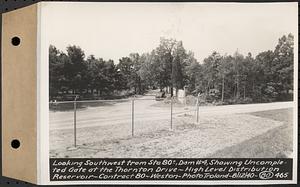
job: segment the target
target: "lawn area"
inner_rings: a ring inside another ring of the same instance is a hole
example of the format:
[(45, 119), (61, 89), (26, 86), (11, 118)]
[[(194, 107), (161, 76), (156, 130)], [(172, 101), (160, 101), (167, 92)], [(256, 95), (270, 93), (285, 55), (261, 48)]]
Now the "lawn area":
[(293, 111), (291, 107), (287, 109), (281, 109), (250, 113), (248, 114), (259, 117), (270, 119), (275, 121), (279, 121), (283, 123), (282, 125), (250, 139), (242, 142), (236, 145), (230, 146), (216, 152), (208, 157), (225, 157), (229, 158), (231, 157), (236, 158), (240, 157), (241, 158), (265, 157), (280, 158), (291, 157), (291, 153), (293, 152), (293, 137), (292, 139), (293, 131)]

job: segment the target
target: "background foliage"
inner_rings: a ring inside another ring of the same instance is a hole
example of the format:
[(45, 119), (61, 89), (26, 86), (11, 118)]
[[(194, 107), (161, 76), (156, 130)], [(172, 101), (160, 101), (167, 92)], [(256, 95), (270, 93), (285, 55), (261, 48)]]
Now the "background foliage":
[(294, 39), (292, 34), (281, 37), (273, 50), (264, 51), (253, 57), (250, 51), (245, 57), (237, 51), (231, 55), (226, 54), (222, 55), (215, 51), (201, 62), (197, 62), (192, 51), (187, 51), (184, 47), (182, 41), (178, 41), (174, 39), (161, 38), (159, 46), (147, 53), (142, 54), (132, 53), (125, 57), (120, 58), (118, 64), (112, 60), (104, 60), (91, 55), (86, 58), (83, 50), (78, 46), (72, 45), (67, 47), (66, 52), (64, 52), (51, 45), (49, 49), (50, 77), (50, 98), (63, 100), (65, 94), (78, 94), (84, 99), (115, 98), (119, 96), (128, 96), (132, 94), (142, 94), (151, 89), (159, 89), (168, 93), (176, 95), (176, 90), (185, 88), (189, 95), (200, 96), (205, 102), (209, 102), (225, 104), (240, 103), (263, 102), (281, 101), (292, 100), (293, 84), (293, 57)]

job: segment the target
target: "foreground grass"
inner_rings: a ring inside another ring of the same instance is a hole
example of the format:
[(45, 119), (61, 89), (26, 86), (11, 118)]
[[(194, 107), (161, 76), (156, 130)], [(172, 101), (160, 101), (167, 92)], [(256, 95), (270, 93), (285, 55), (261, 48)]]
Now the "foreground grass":
[(288, 109), (283, 109), (273, 110), (260, 112), (248, 113), (251, 115), (274, 120), (274, 121), (278, 121), (283, 122), (283, 125), (270, 130), (260, 135), (250, 139), (242, 142), (236, 145), (222, 149), (209, 156), (210, 157), (225, 157), (229, 158), (231, 157), (236, 158), (240, 157), (241, 158), (247, 158), (247, 157), (251, 158), (255, 157), (258, 158), (263, 157), (267, 157), (274, 158), (272, 157), (280, 158), (291, 157), (291, 153), (293, 152), (293, 137), (292, 139), (293, 131), (293, 115), (292, 107)]
[[(73, 129), (57, 130), (50, 131), (50, 157), (55, 158), (75, 158), (80, 157), (85, 158), (89, 157), (94, 158), (147, 158), (151, 157), (160, 158), (207, 158), (208, 156), (225, 148), (225, 152), (220, 152), (216, 157), (220, 157), (223, 155), (230, 157), (231, 152), (226, 153), (226, 147), (231, 147), (265, 134), (274, 129), (283, 126), (283, 122), (248, 114), (233, 114), (229, 115), (202, 115), (197, 125), (193, 116), (185, 115), (174, 116), (173, 121), (173, 129), (170, 129), (170, 120), (145, 120), (136, 122), (135, 137), (131, 136), (130, 124), (120, 122), (118, 124), (78, 129), (77, 134), (78, 145), (75, 150), (73, 146)], [(253, 158), (258, 157), (254, 153)], [(234, 157), (241, 157), (238, 154)], [(259, 142), (253, 146), (257, 146)], [(263, 157), (268, 157), (264, 154)]]

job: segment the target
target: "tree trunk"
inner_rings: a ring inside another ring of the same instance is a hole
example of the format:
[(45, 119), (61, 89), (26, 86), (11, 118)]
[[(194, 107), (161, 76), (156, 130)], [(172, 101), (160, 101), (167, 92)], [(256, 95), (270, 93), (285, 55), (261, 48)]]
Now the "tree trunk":
[(255, 95), (255, 88), (254, 79), (252, 82), (252, 99)]
[(246, 97), (246, 93), (245, 84), (244, 87), (244, 94), (243, 98), (245, 99)]
[(236, 86), (237, 84), (236, 93), (236, 98), (238, 99), (240, 97), (239, 88), (239, 74), (237, 74), (237, 82)]
[(236, 96), (236, 86), (234, 86), (233, 89), (233, 98), (237, 97)]
[(205, 89), (205, 99), (204, 97), (205, 102), (206, 102), (208, 94), (209, 94), (210, 87), (210, 83), (209, 80)]
[(224, 89), (225, 79), (225, 75), (223, 75), (222, 86), (222, 96), (221, 100), (223, 103), (224, 99)]
[(138, 80), (138, 94), (142, 94), (142, 89), (141, 80), (142, 79), (138, 78), (139, 82)]

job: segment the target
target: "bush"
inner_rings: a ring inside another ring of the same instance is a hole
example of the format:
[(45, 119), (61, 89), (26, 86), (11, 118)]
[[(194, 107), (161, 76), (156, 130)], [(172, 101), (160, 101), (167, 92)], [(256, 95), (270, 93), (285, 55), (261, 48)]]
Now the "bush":
[(216, 101), (220, 98), (221, 94), (221, 92), (217, 89), (210, 89), (208, 95), (209, 96), (211, 100)]
[(224, 105), (228, 104), (228, 103), (220, 101), (217, 101), (212, 103), (217, 106)]
[(248, 104), (253, 103), (253, 99), (248, 97), (244, 97), (246, 98), (242, 98), (240, 102), (242, 104)]
[(186, 104), (188, 105), (192, 105), (192, 106), (197, 104), (197, 97), (191, 95), (187, 95), (189, 96), (186, 96), (185, 100), (186, 98)]
[(233, 104), (246, 104), (253, 103), (253, 99), (248, 97), (244, 97), (246, 98), (237, 98), (225, 100), (227, 101), (224, 103)]

